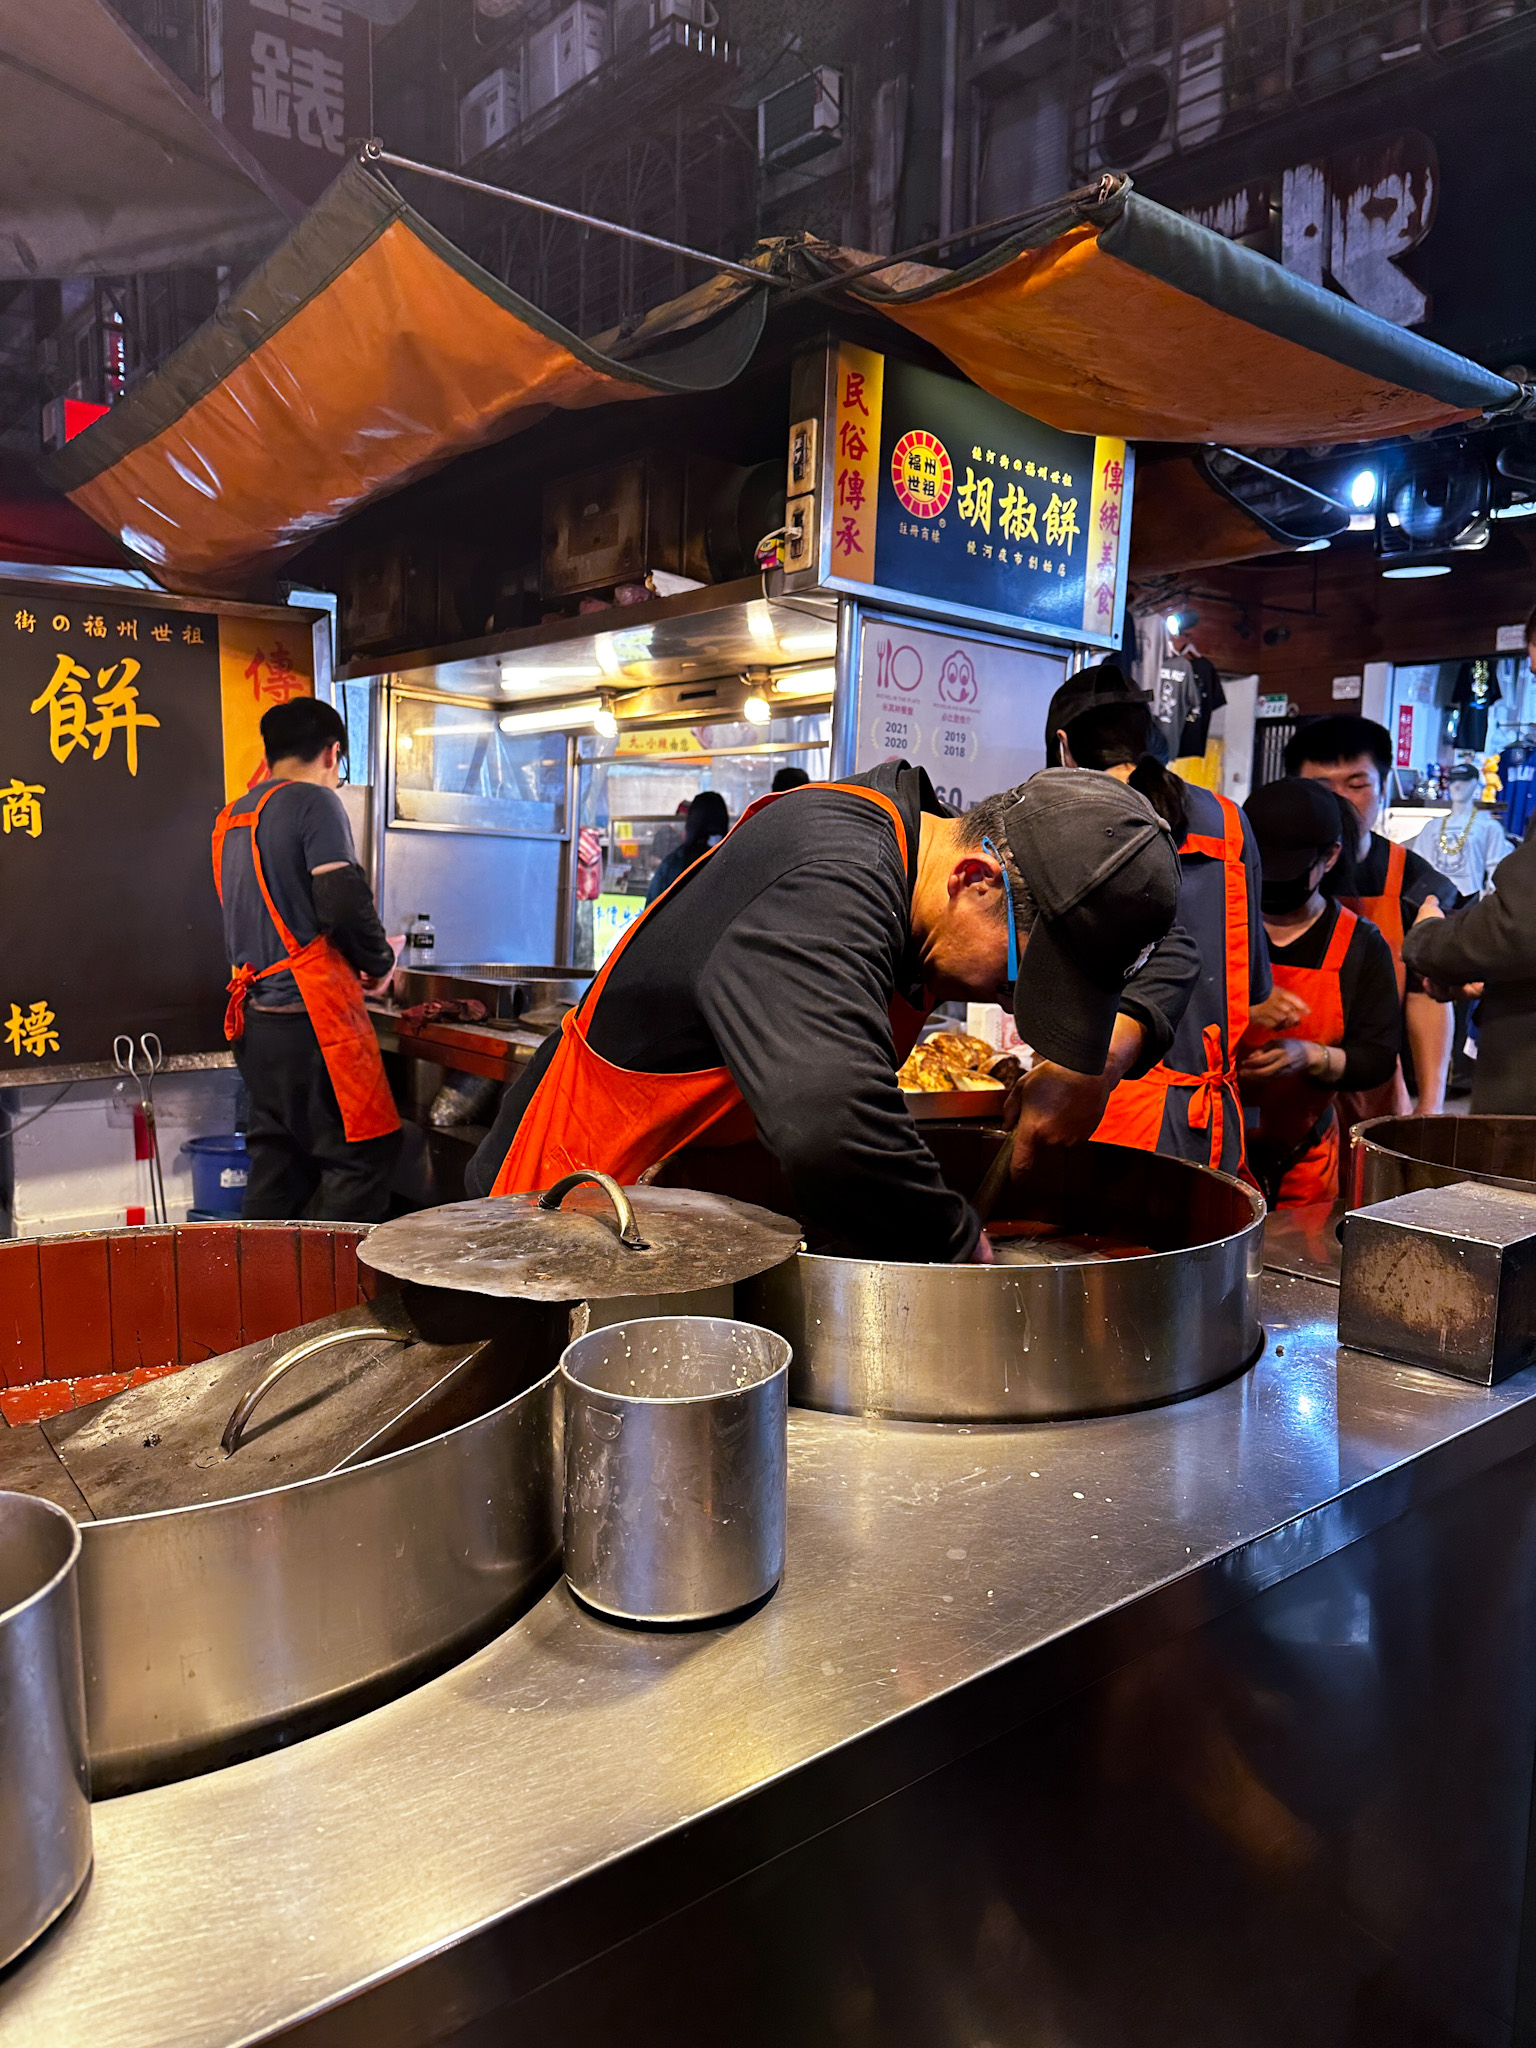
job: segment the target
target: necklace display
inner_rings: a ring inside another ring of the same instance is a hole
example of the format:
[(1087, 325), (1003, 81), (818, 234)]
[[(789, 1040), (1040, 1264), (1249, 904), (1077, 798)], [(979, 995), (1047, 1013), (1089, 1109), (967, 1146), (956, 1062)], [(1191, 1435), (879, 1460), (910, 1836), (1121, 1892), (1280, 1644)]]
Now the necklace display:
[(1450, 820), (1449, 816), (1441, 821), (1437, 835), (1439, 851), (1444, 860), (1455, 861), (1460, 858), (1477, 815), (1475, 807), (1469, 814), (1466, 824), (1454, 840), (1447, 840), (1446, 827)]

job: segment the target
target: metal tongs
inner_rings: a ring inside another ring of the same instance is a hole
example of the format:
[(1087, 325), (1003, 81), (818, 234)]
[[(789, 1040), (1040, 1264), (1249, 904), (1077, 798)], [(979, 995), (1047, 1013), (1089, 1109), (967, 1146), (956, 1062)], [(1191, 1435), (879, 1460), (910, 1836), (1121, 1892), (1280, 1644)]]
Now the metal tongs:
[(155, 1033), (141, 1034), (137, 1046), (128, 1034), (119, 1034), (113, 1041), (114, 1063), (118, 1071), (137, 1082), (150, 1151), (149, 1168), (152, 1220), (161, 1225), (169, 1223), (153, 1095), (155, 1075), (164, 1069), (165, 1061), (161, 1042)]

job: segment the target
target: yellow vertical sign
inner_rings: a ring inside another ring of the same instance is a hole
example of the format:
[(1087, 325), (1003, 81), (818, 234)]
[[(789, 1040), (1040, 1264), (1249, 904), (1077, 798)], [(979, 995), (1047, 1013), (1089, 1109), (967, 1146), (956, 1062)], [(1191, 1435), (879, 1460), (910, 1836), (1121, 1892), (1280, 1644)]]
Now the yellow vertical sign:
[(1095, 440), (1091, 494), (1086, 535), (1088, 545), (1082, 625), (1085, 632), (1105, 636), (1112, 634), (1122, 546), (1127, 518), (1125, 499), (1126, 445), (1123, 440), (1101, 436)]
[(314, 695), (312, 629), (307, 619), (277, 620), (227, 613), (219, 615), (220, 678), (226, 802), (234, 799), (263, 778), (266, 762), (258, 723), (267, 710), (298, 695)]
[(875, 581), (876, 523), (880, 456), (883, 356), (845, 342), (837, 345), (833, 446), (832, 500), (829, 514), (831, 575), (867, 584)]

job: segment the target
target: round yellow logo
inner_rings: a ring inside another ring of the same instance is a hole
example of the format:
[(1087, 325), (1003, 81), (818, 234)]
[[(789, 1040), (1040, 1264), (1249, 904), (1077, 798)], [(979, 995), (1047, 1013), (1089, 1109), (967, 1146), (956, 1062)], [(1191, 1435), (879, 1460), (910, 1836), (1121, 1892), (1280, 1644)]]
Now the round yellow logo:
[(953, 468), (946, 449), (936, 436), (925, 430), (906, 433), (898, 442), (892, 454), (892, 482), (898, 498), (907, 512), (920, 518), (933, 518), (943, 511), (951, 496), (953, 485)]

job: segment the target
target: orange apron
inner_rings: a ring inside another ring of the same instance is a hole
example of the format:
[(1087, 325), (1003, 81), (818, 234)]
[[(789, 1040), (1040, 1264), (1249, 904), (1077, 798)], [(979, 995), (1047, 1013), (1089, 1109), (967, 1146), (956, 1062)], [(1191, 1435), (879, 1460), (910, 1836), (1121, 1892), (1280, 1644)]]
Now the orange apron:
[(246, 997), (255, 982), (286, 969), (292, 971), (338, 1100), (346, 1141), (356, 1143), (398, 1131), (401, 1121), (387, 1084), (376, 1034), (366, 1008), (358, 975), (323, 932), (302, 947), (280, 915), (266, 883), (256, 832), (257, 821), (281, 783), (266, 791), (251, 810), (237, 814), (232, 803), (220, 813), (213, 830), (212, 855), (216, 886), (222, 903), (222, 866), (225, 838), (231, 830), (249, 829), (253, 872), (268, 913), (288, 956), (261, 971), (247, 964), (233, 964), (224, 1028), (227, 1042), (236, 1043), (244, 1034)]
[[(1265, 1080), (1243, 1080), (1243, 1101), (1259, 1110), (1255, 1155), (1265, 1165), (1265, 1190), (1277, 1207), (1297, 1208), (1334, 1201), (1338, 1190), (1339, 1123), (1335, 1108), (1335, 1091), (1323, 1089), (1303, 1074), (1284, 1074)], [(1342, 1046), (1345, 1026), (1340, 971), (1358, 919), (1342, 906), (1321, 966), (1309, 969), (1272, 963), (1274, 984), (1295, 994), (1308, 1005), (1307, 1014), (1293, 1026), (1251, 1030), (1239, 1049), (1244, 1055), (1280, 1038), (1303, 1038), (1328, 1046)]]
[[(1390, 842), (1384, 895), (1372, 897), (1340, 897), (1338, 902), (1375, 925), (1387, 941), (1393, 957), (1400, 1004), (1406, 995), (1406, 965), (1403, 957), (1404, 923), (1402, 892), (1406, 863), (1406, 848), (1400, 843)], [(1344, 1129), (1367, 1118), (1408, 1115), (1413, 1107), (1399, 1059), (1391, 1077), (1375, 1089), (1343, 1092), (1338, 1100)]]
[[(1111, 1094), (1105, 1115), (1094, 1134), (1094, 1140), (1153, 1151), (1158, 1147), (1169, 1088), (1191, 1089), (1187, 1112), (1189, 1128), (1210, 1131), (1209, 1165), (1221, 1166), (1226, 1118), (1230, 1113), (1242, 1133), (1242, 1113), (1237, 1091), (1235, 1050), (1248, 1026), (1250, 985), (1249, 910), (1241, 813), (1229, 799), (1218, 796), (1223, 818), (1223, 837), (1188, 834), (1179, 854), (1198, 854), (1223, 863), (1226, 1025), (1208, 1024), (1201, 1035), (1207, 1064), (1203, 1073), (1182, 1073), (1160, 1062), (1145, 1075), (1119, 1083)], [(1244, 1155), (1241, 1151), (1237, 1171), (1243, 1172)]]
[[(578, 1007), (564, 1018), (559, 1045), (524, 1114), (492, 1187), (493, 1195), (544, 1188), (578, 1167), (596, 1167), (626, 1185), (679, 1149), (706, 1136), (716, 1145), (744, 1142), (755, 1134), (754, 1121), (729, 1070), (722, 1066), (674, 1074), (630, 1070), (605, 1060), (591, 1048), (583, 1018), (593, 1015), (612, 970), (637, 931), (674, 890), (695, 877), (719, 847), (708, 850), (629, 925)], [(744, 812), (735, 830), (770, 802), (833, 790), (865, 798), (887, 813), (894, 826), (904, 869), (908, 859), (907, 835), (898, 807), (881, 792), (854, 784), (815, 784), (761, 798)], [(898, 999), (890, 1006), (898, 1065), (914, 1043), (924, 1015)]]

